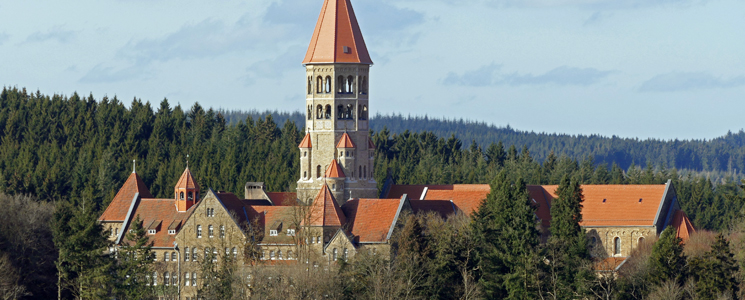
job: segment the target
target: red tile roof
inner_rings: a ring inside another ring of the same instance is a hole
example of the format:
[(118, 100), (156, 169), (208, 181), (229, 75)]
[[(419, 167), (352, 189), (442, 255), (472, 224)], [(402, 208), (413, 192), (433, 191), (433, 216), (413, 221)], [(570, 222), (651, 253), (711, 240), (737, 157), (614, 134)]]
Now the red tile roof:
[(330, 165), (327, 169), (325, 173), (325, 177), (330, 178), (344, 178), (346, 177), (343, 170), (335, 159), (334, 159)]
[(182, 174), (175, 187), (178, 188), (199, 189), (199, 186), (194, 179), (188, 167), (187, 167)]
[(372, 140), (368, 137), (368, 148), (371, 149), (375, 149), (376, 147)]
[(344, 133), (340, 139), (336, 147), (337, 148), (356, 148), (355, 144), (354, 143), (351, 139), (349, 135), (346, 133)]
[(696, 232), (696, 231), (691, 222), (685, 213), (681, 210), (676, 210), (674, 214), (673, 219), (671, 225), (676, 229), (677, 233), (676, 235), (680, 238), (685, 242), (689, 239), (692, 234)]
[[(154, 243), (154, 247), (172, 248), (175, 240), (175, 235), (168, 234), (168, 228), (176, 224), (177, 232), (183, 224), (183, 223), (193, 211), (193, 208), (183, 213), (176, 210), (176, 199), (159, 199), (145, 198), (141, 199), (132, 216), (132, 222), (139, 215), (141, 221), (143, 226), (148, 226), (152, 224), (159, 224), (156, 228), (157, 232), (153, 235), (148, 234), (149, 239)], [(126, 239), (122, 238), (122, 243), (126, 243)], [(130, 224), (127, 229), (132, 226)]]
[(372, 64), (372, 63), (351, 4), (349, 0), (325, 0), (315, 29), (310, 44), (302, 64), (325, 63), (355, 63)]
[(395, 225), (396, 217), (400, 203), (400, 199), (353, 199), (346, 202), (342, 208), (344, 212), (349, 218), (347, 231), (357, 237), (357, 242), (365, 243), (366, 242), (386, 242), (391, 227)]
[(297, 193), (285, 192), (265, 192), (275, 206), (291, 206), (296, 204), (297, 198)]
[[(654, 220), (666, 189), (666, 185), (581, 185), (584, 197), (582, 213), (583, 217), (582, 226), (654, 226)], [(549, 194), (552, 199), (557, 197), (556, 192), (557, 186), (543, 186), (544, 190)]]
[(309, 221), (311, 226), (343, 226), (346, 222), (346, 217), (338, 205), (327, 184), (323, 184), (322, 188), (314, 200), (309, 209)]
[(410, 203), (413, 213), (418, 214), (418, 213), (435, 212), (443, 218), (447, 218), (449, 215), (453, 215), (456, 211), (454, 203), (450, 201), (446, 200), (415, 200), (411, 199)]
[(532, 185), (528, 185), (527, 187), (531, 201), (536, 208), (536, 215), (541, 221), (543, 227), (547, 229), (550, 225), (551, 218), (550, 207), (553, 197), (549, 194), (546, 191), (542, 186)]
[(627, 257), (608, 257), (604, 259), (594, 261), (594, 270), (600, 272), (609, 272), (618, 271), (619, 267), (629, 258)]
[(387, 198), (396, 199), (400, 199), (405, 193), (412, 200), (419, 200), (426, 185), (392, 185), (388, 193)]
[(476, 211), (481, 203), (487, 196), (490, 192), (490, 186), (483, 184), (457, 184), (455, 185), (393, 185), (388, 193), (387, 198), (400, 198), (403, 194), (407, 194), (410, 198), (412, 202), (420, 199), (426, 188), (426, 192), (424, 200), (445, 200), (452, 201), (456, 208), (469, 215)]
[[(257, 215), (258, 225), (262, 227), (264, 234), (261, 244), (283, 244), (294, 243), (293, 238), (284, 234), (284, 230), (288, 228), (293, 228), (297, 217), (294, 215), (298, 212), (295, 206), (255, 206), (251, 208), (256, 211)], [(277, 236), (270, 236), (271, 225), (282, 223), (282, 228), (283, 232)]]
[(128, 178), (119, 190), (113, 199), (99, 219), (99, 221), (110, 221), (123, 222), (125, 219), (130, 207), (135, 194), (139, 193), (141, 198), (152, 198), (152, 196), (142, 180), (134, 171)]
[(301, 148), (312, 148), (312, 144), (310, 136), (310, 134), (306, 134), (306, 135), (301, 142), (298, 147)]

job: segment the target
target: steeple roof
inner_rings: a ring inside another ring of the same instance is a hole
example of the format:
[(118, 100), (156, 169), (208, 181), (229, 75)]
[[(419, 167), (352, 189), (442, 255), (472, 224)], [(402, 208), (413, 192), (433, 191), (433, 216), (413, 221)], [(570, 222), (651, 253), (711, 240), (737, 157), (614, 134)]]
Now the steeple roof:
[(310, 226), (335, 226), (340, 227), (346, 223), (346, 217), (337, 203), (332, 193), (327, 184), (323, 184), (322, 188), (314, 200), (310, 208), (309, 217)]
[(133, 172), (124, 183), (99, 219), (101, 221), (124, 221), (136, 193), (139, 193), (140, 198), (152, 198), (152, 196), (142, 180), (137, 173)]
[(306, 134), (306, 135), (299, 145), (299, 148), (312, 148), (311, 137), (310, 139), (310, 134)]
[(355, 15), (350, 0), (325, 0), (317, 24), (304, 60), (302, 64), (327, 63), (352, 63), (373, 64), (368, 52)]
[(376, 147), (371, 138), (368, 137), (368, 148), (371, 149), (375, 149)]
[(325, 176), (325, 177), (330, 178), (346, 178), (345, 174), (343, 170), (336, 160), (334, 159), (331, 164), (326, 171)]
[(199, 189), (199, 186), (194, 179), (188, 167), (187, 167), (182, 174), (179, 180), (176, 185), (176, 188)]
[(349, 135), (346, 133), (344, 133), (341, 138), (336, 147), (339, 148), (356, 148), (355, 144), (354, 143), (351, 139)]

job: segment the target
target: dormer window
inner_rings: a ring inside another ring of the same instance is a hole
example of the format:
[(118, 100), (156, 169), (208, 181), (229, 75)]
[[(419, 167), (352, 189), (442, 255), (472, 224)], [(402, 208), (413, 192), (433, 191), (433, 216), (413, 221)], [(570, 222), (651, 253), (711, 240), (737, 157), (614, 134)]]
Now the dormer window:
[(149, 234), (153, 235), (156, 234), (156, 230), (154, 229), (149, 229), (148, 231), (148, 235)]
[(276, 230), (270, 230), (270, 236), (276, 236), (278, 235), (278, 231)]
[(291, 236), (295, 236), (295, 229), (287, 229), (287, 235)]
[(176, 234), (176, 230), (172, 229), (169, 229), (168, 232), (169, 235), (174, 235)]

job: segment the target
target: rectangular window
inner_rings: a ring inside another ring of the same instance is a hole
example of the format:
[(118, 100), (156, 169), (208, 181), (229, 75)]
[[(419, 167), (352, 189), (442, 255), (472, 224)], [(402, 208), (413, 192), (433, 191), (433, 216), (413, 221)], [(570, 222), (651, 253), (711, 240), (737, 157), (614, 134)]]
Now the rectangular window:
[(156, 230), (154, 229), (149, 229), (148, 232), (148, 234), (152, 235), (156, 233)]
[(164, 261), (167, 261), (165, 262), (169, 261), (170, 255), (169, 257), (169, 253), (165, 252), (167, 253), (164, 253)]
[(221, 239), (225, 238), (225, 227), (226, 226), (222, 225), (220, 227), (220, 237)]
[(278, 235), (278, 231), (276, 230), (270, 230), (270, 236), (276, 236)]
[(208, 228), (208, 232), (209, 238), (213, 238), (214, 234), (214, 229), (212, 225), (209, 225)]
[(197, 285), (197, 276), (196, 272), (193, 272), (192, 275), (192, 286), (196, 287)]
[(202, 238), (202, 227), (201, 225), (197, 225), (197, 233), (196, 231), (197, 238)]
[(184, 285), (186, 286), (190, 286), (191, 282), (189, 281), (191, 280), (190, 277), (190, 272), (189, 274), (188, 272), (184, 274), (185, 278), (185, 282)]
[(295, 229), (287, 229), (287, 235), (291, 236), (295, 236)]
[(190, 259), (191, 254), (190, 252), (190, 248), (186, 247), (185, 250), (184, 262), (185, 261), (189, 261)]

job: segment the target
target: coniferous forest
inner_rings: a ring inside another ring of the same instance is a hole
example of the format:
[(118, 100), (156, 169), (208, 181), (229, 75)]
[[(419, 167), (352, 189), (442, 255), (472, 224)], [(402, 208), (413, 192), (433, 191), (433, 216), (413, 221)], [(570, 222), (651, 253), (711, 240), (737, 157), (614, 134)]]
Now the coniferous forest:
[[(707, 141), (667, 141), (532, 133), (478, 123), (378, 115), (373, 120), (372, 140), (377, 145), (375, 175), (380, 187), (388, 175), (400, 184), (490, 183), (493, 191), (473, 217), (457, 216), (444, 220), (428, 215), (403, 216), (393, 243), (393, 260), (363, 255), (325, 276), (293, 284), (294, 290), (254, 286), (249, 294), (234, 289), (204, 290), (205, 299), (243, 299), (241, 295), (258, 299), (319, 298), (422, 299), (426, 298), (495, 299), (718, 299), (727, 296), (740, 299), (745, 275), (745, 223), (743, 216), (743, 193), (738, 174), (745, 166), (744, 131)], [(298, 177), (298, 145), (303, 136), (300, 114), (218, 111), (195, 104), (187, 109), (164, 100), (156, 105), (136, 99), (126, 103), (116, 98), (50, 95), (5, 87), (0, 95), (0, 194), (0, 295), (1, 299), (105, 299), (134, 297), (148, 300), (152, 295), (139, 290), (120, 275), (123, 268), (135, 269), (143, 266), (118, 262), (99, 254), (108, 246), (96, 220), (134, 167), (155, 197), (168, 197), (187, 163), (202, 187), (242, 194), (246, 181), (264, 181), (269, 191), (293, 191)], [(581, 207), (580, 184), (662, 184), (671, 178), (684, 209), (700, 233), (683, 246), (668, 229), (657, 242), (641, 248), (620, 275), (595, 277), (576, 213)], [(525, 186), (531, 184), (560, 184), (549, 241), (540, 244)], [(320, 294), (296, 294), (303, 284)], [(146, 246), (136, 230), (127, 237)], [(265, 278), (272, 278), (271, 270), (265, 270)]]

